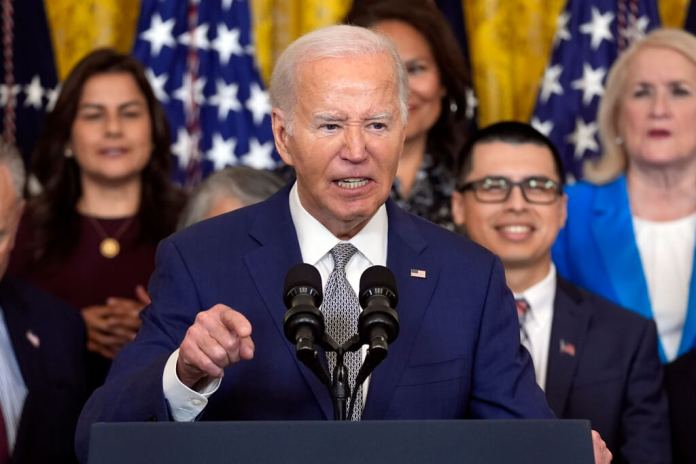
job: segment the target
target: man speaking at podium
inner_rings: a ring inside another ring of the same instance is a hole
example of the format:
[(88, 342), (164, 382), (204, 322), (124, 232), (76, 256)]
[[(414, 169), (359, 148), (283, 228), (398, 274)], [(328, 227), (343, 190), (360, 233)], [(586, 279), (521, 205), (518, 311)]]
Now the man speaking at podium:
[[(355, 292), (362, 271), (373, 265), (386, 265), (395, 275), (399, 296), (400, 334), (387, 357), (370, 378), (361, 396), (363, 406), (353, 419), (553, 418), (536, 381), (528, 353), (520, 347), (515, 306), (500, 263), (493, 255), (464, 238), (400, 210), (388, 199), (405, 136), (408, 90), (406, 73), (391, 42), (366, 29), (349, 26), (334, 26), (308, 34), (290, 45), (279, 59), (271, 79), (272, 119), (276, 146), (284, 161), (296, 169), (297, 181), (266, 201), (195, 225), (161, 242), (150, 287), (152, 305), (143, 312), (143, 325), (137, 338), (117, 356), (105, 385), (96, 391), (85, 407), (78, 428), (77, 449), (85, 458), (90, 424), (98, 421), (287, 420), (325, 420), (333, 417), (330, 394), (309, 369), (296, 359), (294, 346), (283, 334), (283, 282), (288, 269), (303, 261), (319, 268), (324, 288), (339, 272)], [(595, 455), (606, 463), (611, 456), (601, 439), (595, 438)]]

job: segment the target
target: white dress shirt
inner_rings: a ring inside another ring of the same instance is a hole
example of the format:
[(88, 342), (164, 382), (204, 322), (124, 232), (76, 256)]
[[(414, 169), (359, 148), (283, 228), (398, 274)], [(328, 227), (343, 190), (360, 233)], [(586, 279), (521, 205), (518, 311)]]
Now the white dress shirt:
[[(334, 265), (330, 250), (343, 240), (337, 238), (301, 205), (296, 182), (289, 193), (289, 203), (290, 211), (297, 235), (303, 262), (314, 265), (321, 275), (323, 289), (325, 289), (329, 276), (333, 269)], [(360, 277), (367, 268), (373, 265), (386, 265), (388, 230), (388, 222), (386, 207), (382, 205), (361, 231), (348, 241), (359, 251), (349, 261), (346, 266), (346, 277), (353, 290), (358, 294)], [(201, 413), (207, 404), (209, 398), (219, 387), (221, 380), (216, 378), (198, 392), (191, 389), (181, 383), (176, 374), (176, 365), (178, 358), (178, 349), (169, 358), (165, 366), (163, 377), (163, 391), (175, 421), (192, 421)], [(365, 402), (370, 378), (363, 385), (363, 405)], [(365, 355), (365, 347), (363, 347), (363, 358)]]
[(667, 360), (671, 361), (676, 357), (680, 344), (687, 311), (689, 295), (689, 286), (693, 269), (693, 261), (696, 231), (696, 214), (673, 221), (656, 222), (633, 217), (633, 224), (643, 270), (647, 283), (653, 315)]
[(550, 339), (554, 308), (553, 309), (556, 291), (556, 269), (552, 262), (549, 272), (545, 278), (536, 284), (522, 292), (514, 293), (515, 299), (524, 298), (529, 304), (530, 308), (524, 321), (524, 327), (528, 336), (528, 341), (522, 343), (530, 353), (534, 365), (537, 383), (541, 388), (545, 389)]
[(17, 430), (27, 393), (27, 389), (15, 356), (14, 349), (9, 336), (4, 317), (4, 313), (0, 307), (0, 404), (2, 407), (2, 414), (0, 416), (0, 420), (4, 420), (8, 440), (9, 450), (12, 451), (16, 440)]

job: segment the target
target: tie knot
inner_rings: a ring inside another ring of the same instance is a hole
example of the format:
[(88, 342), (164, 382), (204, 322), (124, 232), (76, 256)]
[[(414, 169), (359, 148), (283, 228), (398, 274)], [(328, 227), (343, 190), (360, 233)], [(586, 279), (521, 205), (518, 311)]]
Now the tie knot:
[(530, 306), (527, 300), (523, 298), (516, 298), (515, 301), (517, 312), (519, 318), (522, 319), (527, 315), (530, 309)]
[(340, 243), (332, 248), (330, 252), (334, 261), (334, 268), (337, 270), (344, 270), (347, 263), (351, 258), (357, 251), (357, 250), (352, 244), (348, 243)]

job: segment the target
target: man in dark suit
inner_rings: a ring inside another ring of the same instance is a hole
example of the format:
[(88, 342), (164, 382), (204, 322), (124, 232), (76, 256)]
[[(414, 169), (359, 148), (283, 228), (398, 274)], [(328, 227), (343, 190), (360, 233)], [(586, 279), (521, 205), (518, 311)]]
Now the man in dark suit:
[(665, 366), (665, 385), (669, 401), (673, 446), (673, 456), (675, 464), (684, 464), (696, 462), (696, 442), (693, 436), (696, 429), (696, 403), (694, 396), (696, 389), (696, 349), (692, 349)]
[(26, 284), (4, 276), (23, 207), (22, 193), (25, 177), (22, 159), (14, 147), (0, 141), (0, 463), (75, 462), (73, 447), (74, 431), (78, 416), (86, 396), (84, 361), (85, 353), (85, 328), (79, 313), (58, 300)]
[[(367, 29), (338, 25), (306, 35), (288, 47), (276, 64), (271, 85), (273, 130), (277, 148), (284, 161), (295, 168), (298, 180), (265, 202), (199, 223), (164, 241), (159, 247), (156, 270), (150, 282), (152, 304), (143, 314), (143, 325), (135, 341), (117, 356), (105, 385), (89, 399), (78, 425), (77, 447), (84, 457), (90, 424), (97, 421), (296, 419), (328, 419), (333, 417), (330, 395), (310, 371), (295, 358), (295, 346), (283, 336), (283, 281), (288, 268), (301, 261), (317, 266), (323, 280), (327, 326), (337, 325), (337, 317), (347, 316), (362, 271), (373, 265), (386, 265), (394, 272), (398, 288), (401, 331), (386, 358), (358, 396), (365, 403), (354, 419), (409, 419), (553, 417), (537, 384), (529, 358), (519, 345), (512, 297), (505, 285), (502, 267), (491, 254), (467, 240), (403, 211), (387, 200), (403, 144), (407, 105), (406, 74), (391, 43)], [(343, 288), (344, 305), (337, 314), (329, 310), (337, 288)], [(610, 456), (602, 440), (595, 440), (596, 452), (604, 462)]]
[(655, 323), (618, 307), (557, 277), (551, 259), (550, 249), (566, 217), (566, 201), (563, 191), (562, 165), (556, 149), (546, 137), (527, 124), (515, 122), (503, 122), (481, 129), (468, 143), (460, 163), (458, 188), (452, 199), (455, 222), (465, 230), (469, 237), (498, 255), (503, 263), (508, 284), (516, 298), (520, 323), (520, 339), (532, 356), (538, 384), (545, 390), (550, 406), (559, 418), (588, 419), (605, 440), (617, 462), (670, 462), (670, 440), (666, 401), (662, 383), (662, 371), (656, 349), (657, 339)]

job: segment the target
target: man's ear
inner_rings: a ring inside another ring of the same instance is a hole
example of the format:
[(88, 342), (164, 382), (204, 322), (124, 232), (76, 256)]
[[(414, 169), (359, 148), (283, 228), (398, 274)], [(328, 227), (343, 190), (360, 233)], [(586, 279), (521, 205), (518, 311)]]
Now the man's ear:
[(292, 155), (288, 149), (289, 127), (289, 120), (285, 112), (278, 108), (273, 108), (271, 116), (272, 120), (272, 129), (276, 148), (284, 163), (291, 166), (293, 165)]
[(463, 195), (461, 192), (456, 191), (452, 193), (451, 202), (451, 207), (453, 220), (455, 224), (459, 227), (463, 229), (465, 226), (465, 203)]
[(563, 193), (560, 199), (561, 203), (560, 218), (560, 228), (563, 228), (565, 226), (567, 218), (567, 204), (568, 198), (566, 193)]

